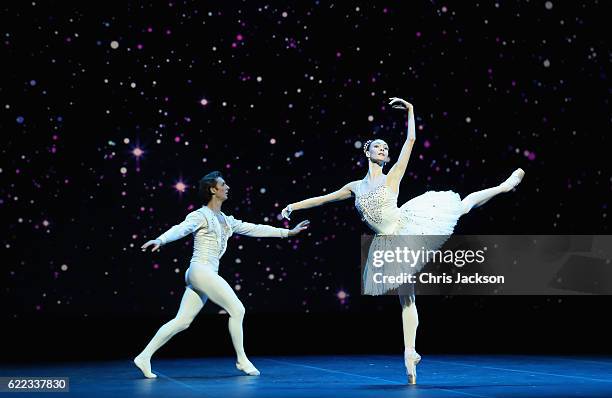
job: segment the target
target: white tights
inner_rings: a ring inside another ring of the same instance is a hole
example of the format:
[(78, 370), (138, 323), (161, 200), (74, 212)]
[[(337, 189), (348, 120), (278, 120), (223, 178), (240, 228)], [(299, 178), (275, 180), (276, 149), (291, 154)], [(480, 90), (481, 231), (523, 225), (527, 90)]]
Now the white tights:
[(171, 320), (162, 326), (144, 349), (135, 360), (147, 377), (155, 377), (150, 370), (150, 360), (156, 351), (166, 343), (176, 334), (188, 328), (195, 317), (200, 311), (208, 299), (222, 307), (229, 315), (228, 327), (236, 353), (238, 362), (246, 366), (251, 365), (245, 353), (243, 345), (243, 333), (242, 324), (245, 313), (245, 308), (227, 282), (207, 265), (192, 265), (188, 271), (187, 278), (189, 284), (186, 288), (177, 315)]
[(463, 214), (467, 214), (472, 208), (478, 207), (484, 204), (492, 198), (497, 195), (506, 191), (504, 189), (501, 185), (496, 187), (490, 188), (479, 191), (472, 193), (467, 196), (462, 200), (463, 210)]
[[(402, 292), (400, 288), (399, 296), (402, 307), (402, 320), (405, 348), (407, 352), (415, 349), (416, 339), (416, 335), (418, 324), (418, 316), (413, 291), (411, 295), (408, 291)], [(471, 193), (462, 200), (463, 214), (467, 214), (471, 209), (482, 205), (498, 194), (509, 191), (520, 182), (520, 178), (513, 181), (509, 179), (513, 176), (498, 186)]]
[[(407, 352), (415, 350), (416, 340), (416, 335), (419, 321), (418, 314), (414, 298), (414, 294), (408, 294), (400, 290), (399, 297), (402, 308), (402, 321), (405, 349)], [(462, 200), (463, 210), (463, 214), (468, 213), (472, 208), (480, 206), (495, 196), (505, 191), (503, 187), (499, 186), (472, 193), (467, 196)]]
[(521, 181), (525, 173), (521, 168), (515, 170), (508, 179), (497, 186), (472, 193), (467, 196), (462, 200), (463, 210), (463, 214), (467, 214), (471, 209), (483, 205), (495, 196), (501, 193), (508, 192), (518, 185)]
[(415, 349), (416, 341), (416, 334), (419, 322), (417, 310), (413, 295), (404, 295), (400, 294), (399, 297), (402, 308), (402, 319), (404, 342), (406, 351), (410, 351)]

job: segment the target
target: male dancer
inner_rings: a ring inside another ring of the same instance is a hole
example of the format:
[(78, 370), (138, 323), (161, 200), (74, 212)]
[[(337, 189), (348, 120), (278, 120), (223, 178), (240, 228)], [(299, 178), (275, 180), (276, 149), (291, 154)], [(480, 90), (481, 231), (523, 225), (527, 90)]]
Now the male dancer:
[(147, 241), (142, 247), (143, 252), (151, 246), (154, 252), (164, 245), (190, 234), (194, 234), (193, 256), (185, 276), (186, 288), (176, 317), (162, 326), (142, 352), (133, 361), (148, 379), (157, 377), (151, 370), (150, 360), (154, 353), (177, 333), (187, 328), (209, 298), (224, 309), (229, 315), (229, 330), (237, 358), (236, 367), (247, 375), (256, 376), (260, 373), (247, 357), (243, 345), (243, 333), (242, 324), (245, 312), (245, 308), (231, 287), (218, 273), (219, 261), (226, 249), (228, 238), (234, 233), (257, 237), (272, 237), (283, 238), (296, 235), (309, 227), (309, 221), (303, 221), (291, 230), (244, 222), (224, 214), (221, 210), (222, 204), (228, 197), (229, 187), (219, 172), (214, 171), (204, 176), (199, 183), (199, 191), (206, 205), (190, 213), (182, 223), (174, 226), (154, 240)]

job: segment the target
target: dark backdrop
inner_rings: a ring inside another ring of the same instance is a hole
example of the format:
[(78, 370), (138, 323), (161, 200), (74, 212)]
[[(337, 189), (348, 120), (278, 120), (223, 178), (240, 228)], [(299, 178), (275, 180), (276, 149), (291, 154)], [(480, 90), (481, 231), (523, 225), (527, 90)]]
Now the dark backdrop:
[[(600, 2), (481, 2), (477, 3), (403, 2), (161, 2), (97, 3), (37, 1), (1, 5), (2, 44), (0, 206), (4, 228), (2, 236), (2, 297), (3, 351), (8, 359), (131, 356), (177, 309), (192, 248), (189, 238), (168, 246), (159, 255), (143, 254), (137, 249), (199, 206), (196, 189), (198, 179), (207, 172), (220, 169), (233, 190), (224, 211), (246, 221), (287, 226), (277, 215), (286, 204), (334, 190), (366, 173), (361, 143), (370, 138), (383, 137), (396, 157), (406, 136), (404, 114), (386, 106), (388, 96), (400, 96), (415, 104), (418, 139), (399, 195), (401, 203), (428, 190), (452, 189), (462, 195), (501, 183), (517, 166), (528, 172), (518, 191), (497, 198), (461, 219), (455, 232), (466, 234), (607, 234), (610, 193), (610, 53), (604, 7)], [(392, 352), (402, 349), (398, 299), (359, 296), (359, 237), (365, 230), (350, 200), (296, 214), (292, 220), (311, 219), (310, 233), (288, 241), (232, 237), (220, 271), (247, 306), (247, 348), (257, 353)], [(609, 296), (592, 297), (420, 297), (419, 345), (424, 351), (499, 352), (610, 352), (603, 316), (611, 302)], [(209, 303), (195, 325), (164, 352), (173, 355), (229, 354), (229, 340), (219, 308)]]

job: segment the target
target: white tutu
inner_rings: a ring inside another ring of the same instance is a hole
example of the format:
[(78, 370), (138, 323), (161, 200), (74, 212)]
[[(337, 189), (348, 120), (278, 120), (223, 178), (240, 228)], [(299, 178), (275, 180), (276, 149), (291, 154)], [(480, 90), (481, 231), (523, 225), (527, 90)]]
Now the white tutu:
[(427, 263), (424, 258), (414, 258), (409, 264), (405, 262), (389, 261), (379, 262), (375, 265), (375, 255), (377, 251), (387, 252), (405, 248), (416, 251), (438, 250), (448, 239), (453, 232), (459, 218), (463, 212), (463, 207), (459, 195), (451, 191), (431, 191), (414, 198), (397, 208), (397, 196), (387, 187), (381, 187), (363, 196), (356, 195), (357, 206), (365, 220), (377, 233), (372, 240), (364, 267), (363, 280), (364, 294), (373, 295), (382, 295), (405, 284), (401, 281), (381, 281), (381, 275), (392, 276), (410, 275), (419, 272)]
[(451, 235), (453, 232), (459, 218), (463, 212), (463, 208), (460, 195), (452, 191), (429, 191), (421, 195), (410, 200), (400, 207), (400, 219), (395, 234), (400, 235)]

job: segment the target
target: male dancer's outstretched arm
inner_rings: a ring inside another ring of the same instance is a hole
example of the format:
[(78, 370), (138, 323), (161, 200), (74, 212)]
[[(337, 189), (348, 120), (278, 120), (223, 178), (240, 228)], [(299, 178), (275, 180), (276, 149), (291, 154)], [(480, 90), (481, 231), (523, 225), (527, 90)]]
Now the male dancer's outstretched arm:
[(187, 215), (184, 221), (179, 224), (175, 225), (155, 239), (147, 241), (141, 248), (144, 252), (148, 247), (153, 246), (152, 251), (157, 251), (161, 246), (182, 238), (190, 234), (203, 227), (207, 227), (206, 219), (202, 213), (198, 211), (194, 211)]
[(310, 221), (305, 220), (296, 225), (293, 229), (289, 230), (290, 229), (279, 228), (268, 225), (250, 223), (235, 219), (233, 216), (228, 216), (227, 219), (232, 229), (235, 233), (254, 237), (274, 237), (285, 238), (296, 235), (309, 227)]

